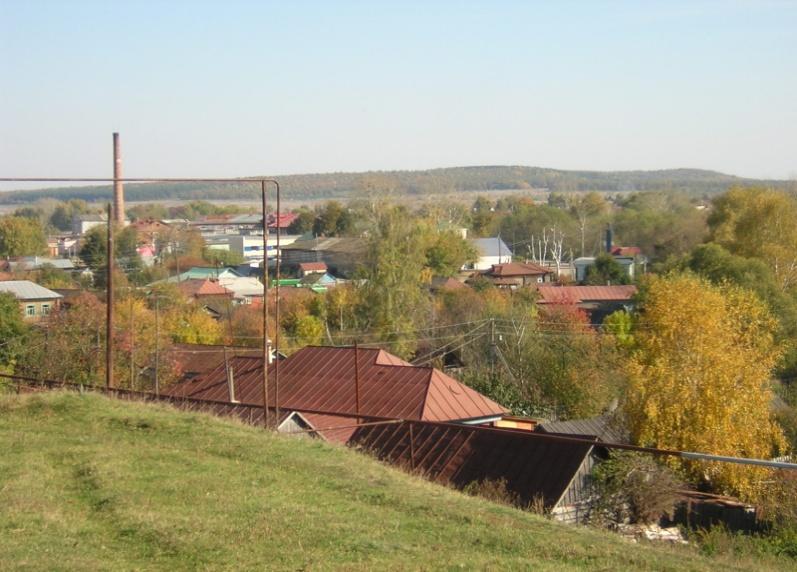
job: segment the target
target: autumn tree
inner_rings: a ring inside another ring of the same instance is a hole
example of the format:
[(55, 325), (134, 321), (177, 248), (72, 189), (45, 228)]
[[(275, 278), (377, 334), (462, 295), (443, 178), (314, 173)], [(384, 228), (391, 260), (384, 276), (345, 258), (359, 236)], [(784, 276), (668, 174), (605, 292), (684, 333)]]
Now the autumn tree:
[[(629, 382), (624, 409), (629, 429), (635, 442), (641, 445), (738, 457), (769, 458), (784, 444), (783, 435), (769, 412), (773, 394), (769, 377), (780, 352), (774, 340), (775, 322), (764, 304), (749, 291), (730, 286), (715, 286), (698, 276), (673, 274), (663, 277), (652, 277), (644, 289), (641, 313), (635, 335), (636, 350), (629, 364)], [(765, 471), (734, 464), (686, 462), (682, 468), (695, 480), (706, 479), (715, 490), (755, 499), (766, 476)]]
[(6, 216), (0, 218), (0, 257), (29, 256), (45, 254), (47, 245), (44, 229), (38, 219), (30, 218), (23, 216)]

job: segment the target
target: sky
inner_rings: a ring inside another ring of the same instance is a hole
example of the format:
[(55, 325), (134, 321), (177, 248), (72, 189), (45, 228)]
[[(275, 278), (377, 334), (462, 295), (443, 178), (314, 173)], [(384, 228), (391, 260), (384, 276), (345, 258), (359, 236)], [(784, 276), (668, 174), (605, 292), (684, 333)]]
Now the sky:
[(120, 131), (126, 177), (222, 177), (509, 164), (569, 169), (608, 170), (702, 168), (756, 178), (797, 178), (797, 1), (595, 1), (369, 2), (122, 1), (0, 0), (0, 177), (102, 177), (112, 175), (111, 133)]

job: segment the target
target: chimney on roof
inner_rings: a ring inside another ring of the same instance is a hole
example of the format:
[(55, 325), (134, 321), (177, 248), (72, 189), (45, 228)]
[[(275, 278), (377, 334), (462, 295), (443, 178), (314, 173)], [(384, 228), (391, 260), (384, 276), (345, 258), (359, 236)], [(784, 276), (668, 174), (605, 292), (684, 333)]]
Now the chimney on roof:
[(611, 254), (613, 245), (612, 246), (613, 238), (613, 234), (611, 224), (607, 224), (605, 237), (606, 251), (607, 254)]
[(119, 133), (114, 131), (113, 136), (113, 155), (114, 165), (113, 169), (114, 187), (114, 221), (120, 224), (124, 224), (125, 215), (124, 210), (124, 195), (123, 184), (120, 180), (122, 177), (122, 164), (120, 148)]

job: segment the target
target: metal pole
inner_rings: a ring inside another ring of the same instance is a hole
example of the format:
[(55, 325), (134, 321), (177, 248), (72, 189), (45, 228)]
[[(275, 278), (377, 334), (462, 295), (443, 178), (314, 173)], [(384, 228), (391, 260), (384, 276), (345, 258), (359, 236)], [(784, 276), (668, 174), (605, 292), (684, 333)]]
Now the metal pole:
[(134, 305), (134, 298), (133, 300), (132, 289), (129, 293), (130, 299), (130, 333), (131, 339), (130, 362), (130, 389), (135, 389), (135, 336)]
[(414, 433), (413, 430), (413, 424), (411, 420), (409, 423), (410, 454), (411, 470), (415, 470), (416, 467), (415, 462)]
[(263, 308), (262, 312), (263, 340), (263, 392), (264, 424), (267, 429), (269, 426), (268, 391), (268, 372), (269, 352), (268, 333), (267, 329), (268, 319), (268, 263), (267, 259), (268, 237), (268, 233), (266, 217), (267, 210), (266, 185), (265, 181), (261, 181), (262, 215), (263, 237), (263, 250), (264, 254), (263, 267)]
[[(275, 318), (275, 341), (274, 348), (275, 362), (274, 366), (275, 382), (275, 407), (277, 424), (280, 417), (279, 398), (279, 371), (280, 327), (280, 287), (281, 269), (280, 236), (280, 218), (281, 214), (280, 193), (279, 185), (277, 182), (276, 187), (277, 194), (276, 199), (277, 212), (276, 216), (277, 224), (276, 253), (276, 295)], [(264, 256), (264, 260), (267, 261), (267, 252)]]
[(109, 202), (107, 209), (108, 215), (107, 227), (106, 270), (107, 274), (106, 279), (106, 384), (106, 389), (110, 389), (114, 387), (113, 368), (113, 324), (114, 320), (113, 305), (114, 300), (113, 291), (113, 261), (114, 260), (112, 207)]
[(160, 334), (159, 313), (159, 297), (156, 295), (155, 302), (155, 308), (156, 312), (155, 321), (156, 338), (155, 355), (155, 375), (154, 379), (155, 385), (155, 395), (159, 397), (159, 359), (160, 347), (159, 338)]
[(357, 418), (357, 424), (360, 424), (361, 421), (360, 416), (360, 392), (359, 359), (359, 353), (358, 344), (355, 340), (354, 348), (355, 376), (355, 410)]

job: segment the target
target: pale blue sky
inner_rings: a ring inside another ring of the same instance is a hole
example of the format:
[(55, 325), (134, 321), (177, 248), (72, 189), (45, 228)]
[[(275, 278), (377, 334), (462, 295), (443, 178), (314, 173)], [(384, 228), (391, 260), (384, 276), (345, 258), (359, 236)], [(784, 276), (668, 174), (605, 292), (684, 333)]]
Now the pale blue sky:
[(332, 2), (66, 1), (0, 0), (0, 173), (4, 176), (109, 176), (111, 131), (121, 131), (127, 176), (232, 176), (377, 169), (409, 169), (482, 164), (519, 164), (572, 169), (648, 169), (697, 166), (752, 177), (797, 178), (797, 1), (587, 2)]

